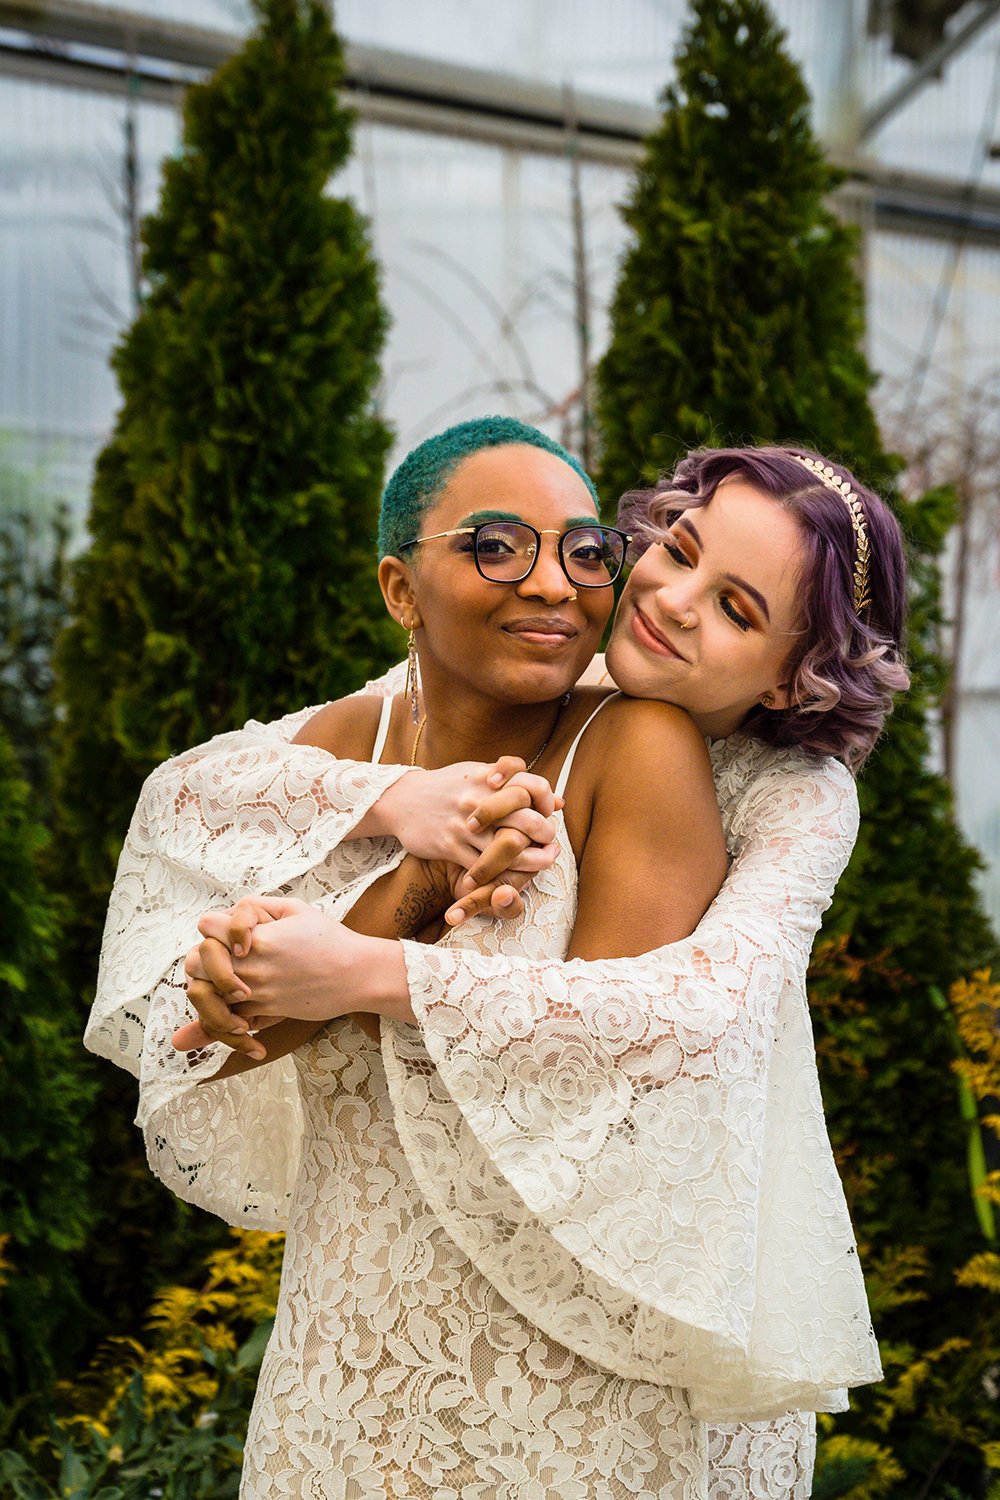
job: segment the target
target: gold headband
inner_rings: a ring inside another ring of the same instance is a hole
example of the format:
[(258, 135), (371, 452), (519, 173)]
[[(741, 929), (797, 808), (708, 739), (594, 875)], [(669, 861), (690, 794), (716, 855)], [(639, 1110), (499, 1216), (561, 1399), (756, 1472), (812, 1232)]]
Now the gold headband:
[(853, 573), (854, 597), (854, 608), (858, 615), (870, 605), (869, 582), (869, 543), (864, 510), (861, 502), (847, 480), (837, 475), (833, 468), (809, 457), (793, 454), (794, 458), (807, 469), (826, 487), (839, 494), (847, 506), (856, 540), (856, 549)]

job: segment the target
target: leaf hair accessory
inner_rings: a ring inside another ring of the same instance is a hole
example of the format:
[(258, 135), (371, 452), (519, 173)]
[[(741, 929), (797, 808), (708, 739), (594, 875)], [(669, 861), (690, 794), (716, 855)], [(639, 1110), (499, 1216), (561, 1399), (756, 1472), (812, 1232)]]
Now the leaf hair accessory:
[(793, 453), (793, 458), (807, 469), (826, 487), (839, 494), (846, 504), (856, 538), (856, 547), (853, 574), (853, 600), (855, 611), (858, 615), (871, 604), (869, 588), (869, 541), (864, 510), (861, 501), (847, 480), (838, 475), (833, 468), (812, 458)]

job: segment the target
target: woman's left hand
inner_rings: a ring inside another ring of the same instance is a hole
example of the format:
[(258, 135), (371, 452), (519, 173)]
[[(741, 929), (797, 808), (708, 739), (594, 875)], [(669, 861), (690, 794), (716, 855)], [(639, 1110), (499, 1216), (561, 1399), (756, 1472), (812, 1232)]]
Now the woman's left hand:
[(352, 1009), (342, 1003), (344, 983), (360, 954), (353, 954), (360, 937), (330, 916), (304, 902), (289, 898), (255, 898), (255, 904), (276, 920), (260, 922), (253, 930), (252, 945), (245, 957), (234, 959), (233, 968), (239, 980), (250, 990), (249, 998), (231, 1008), (254, 1028), (277, 1018), (294, 1018), (327, 1022)]
[(343, 960), (357, 936), (314, 907), (293, 898), (246, 897), (230, 910), (205, 913), (199, 924), (204, 941), (188, 953), (185, 963), (188, 996), (200, 1019), (177, 1029), (173, 1043), (178, 1050), (191, 1051), (218, 1040), (256, 1059), (263, 1056), (263, 1046), (248, 1034), (286, 1018), (326, 1021), (344, 1013), (330, 979), (337, 967), (333, 948)]

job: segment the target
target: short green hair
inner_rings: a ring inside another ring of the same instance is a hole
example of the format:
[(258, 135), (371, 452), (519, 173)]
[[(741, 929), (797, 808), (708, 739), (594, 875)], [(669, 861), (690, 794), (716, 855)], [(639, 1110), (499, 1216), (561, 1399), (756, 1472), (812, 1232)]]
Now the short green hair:
[(419, 535), (424, 514), (435, 502), (455, 468), (465, 459), (482, 450), (506, 445), (527, 444), (552, 454), (567, 463), (586, 485), (599, 512), (599, 501), (594, 484), (577, 459), (558, 443), (536, 428), (509, 417), (486, 416), (461, 423), (425, 440), (410, 452), (391, 476), (384, 490), (381, 501), (378, 544), (380, 557), (398, 555), (403, 545)]

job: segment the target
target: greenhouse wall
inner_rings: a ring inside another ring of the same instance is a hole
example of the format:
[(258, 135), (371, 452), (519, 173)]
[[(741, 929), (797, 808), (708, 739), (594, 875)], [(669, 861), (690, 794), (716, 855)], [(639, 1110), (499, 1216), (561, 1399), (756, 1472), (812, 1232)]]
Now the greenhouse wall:
[[(774, 6), (813, 91), (817, 127), (855, 182), (935, 179), (936, 204), (953, 188), (950, 206), (888, 218), (872, 190), (848, 199), (864, 231), (869, 356), (881, 378), (874, 397), (887, 438), (909, 461), (913, 485), (964, 473), (974, 507), (975, 564), (962, 581), (966, 606), (959, 672), (956, 778), (961, 819), (990, 866), (983, 883), (992, 917), (1000, 928), (1000, 563), (996, 493), (1000, 490), (1000, 168), (989, 149), (1000, 139), (1000, 18), (985, 25), (875, 131), (865, 134), (865, 112), (913, 74), (913, 64), (892, 55), (887, 37), (869, 35), (864, 1), (779, 0)], [(91, 465), (113, 422), (116, 393), (108, 355), (136, 308), (129, 253), (127, 124), (132, 121), (139, 210), (156, 203), (160, 162), (177, 146), (180, 68), (152, 62), (144, 79), (87, 75), (92, 50), (47, 42), (17, 30), (15, 8), (0, 5), (0, 467), (31, 474), (40, 501), (65, 496), (82, 536)], [(361, 110), (353, 159), (336, 188), (352, 193), (369, 217), (392, 319), (380, 401), (395, 430), (397, 456), (436, 427), (488, 409), (503, 410), (538, 423), (573, 445), (579, 441), (581, 375), (571, 156), (375, 121)], [(651, 111), (667, 79), (685, 13), (681, 1), (513, 0), (501, 7), (482, 0), (338, 0), (336, 18), (347, 43), (608, 98)], [(584, 305), (591, 356), (599, 357), (607, 337), (607, 308), (625, 235), (616, 209), (628, 186), (628, 163), (585, 159), (578, 170), (586, 276)], [(234, 0), (118, 1), (115, 9), (136, 21), (159, 19), (236, 39), (247, 24), (247, 8)]]

